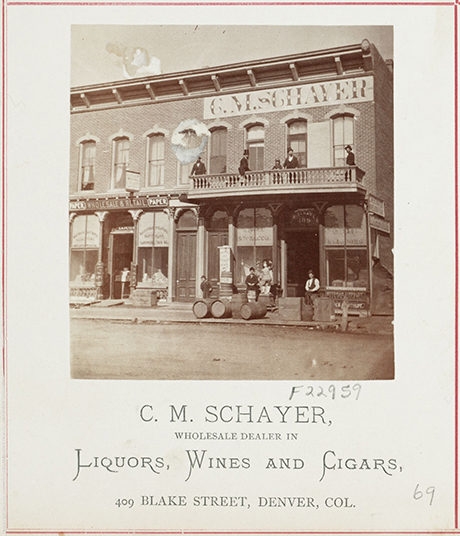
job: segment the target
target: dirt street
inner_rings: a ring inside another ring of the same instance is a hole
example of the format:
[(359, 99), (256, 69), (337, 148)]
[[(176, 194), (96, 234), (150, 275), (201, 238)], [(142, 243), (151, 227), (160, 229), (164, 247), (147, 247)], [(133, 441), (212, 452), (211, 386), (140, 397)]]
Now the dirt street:
[(73, 378), (90, 379), (216, 380), (291, 380), (295, 379), (322, 380), (372, 380), (394, 378), (393, 336), (389, 335), (370, 335), (323, 331), (312, 328), (294, 326), (240, 325), (229, 325), (198, 323), (184, 324), (119, 322), (107, 320), (72, 319), (70, 324), (71, 332), (71, 373)]

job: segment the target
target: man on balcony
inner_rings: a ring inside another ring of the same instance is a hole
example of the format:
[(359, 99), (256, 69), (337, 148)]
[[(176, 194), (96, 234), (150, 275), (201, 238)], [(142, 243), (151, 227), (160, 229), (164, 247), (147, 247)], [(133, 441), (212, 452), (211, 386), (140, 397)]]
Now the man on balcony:
[[(291, 169), (298, 168), (299, 166), (298, 160), (296, 156), (294, 156), (294, 152), (292, 148), (290, 146), (288, 149), (288, 157), (285, 159), (284, 166), (285, 169)], [(295, 178), (295, 173), (289, 173), (289, 183), (296, 182), (292, 180)]]
[[(347, 153), (346, 160), (346, 164), (349, 166), (355, 166), (355, 156), (350, 145), (346, 145), (345, 149)], [(346, 180), (350, 180), (351, 182), (352, 174), (350, 169), (346, 173)]]
[(201, 157), (199, 155), (198, 157), (192, 168), (191, 174), (192, 176), (199, 175), (205, 175), (206, 173), (206, 168), (205, 164), (201, 161)]

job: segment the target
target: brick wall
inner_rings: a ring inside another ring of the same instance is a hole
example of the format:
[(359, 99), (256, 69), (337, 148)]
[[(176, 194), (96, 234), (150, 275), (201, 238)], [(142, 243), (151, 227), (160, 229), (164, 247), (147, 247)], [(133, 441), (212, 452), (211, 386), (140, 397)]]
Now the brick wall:
[[(189, 98), (180, 101), (156, 103), (138, 106), (121, 107), (114, 109), (98, 110), (72, 114), (71, 122), (70, 171), (70, 193), (77, 193), (78, 186), (79, 148), (76, 144), (77, 140), (88, 134), (100, 138), (96, 150), (95, 193), (103, 193), (110, 189), (112, 156), (112, 143), (109, 138), (121, 130), (133, 135), (130, 146), (129, 169), (141, 172), (141, 186), (145, 186), (145, 173), (147, 140), (142, 134), (156, 126), (169, 131), (165, 146), (165, 190), (170, 191), (183, 191), (184, 187), (177, 186), (177, 159), (171, 148), (170, 138), (175, 128), (185, 119), (197, 119), (201, 121), (203, 116), (203, 98)], [(364, 184), (368, 191), (379, 196), (377, 187), (376, 136), (377, 129), (373, 102), (353, 103), (353, 108), (360, 111), (355, 123), (355, 151), (357, 165), (365, 171)], [(255, 119), (263, 118), (269, 122), (265, 130), (265, 169), (271, 169), (277, 157), (283, 161), (286, 156), (286, 125), (280, 121), (293, 110), (283, 110), (275, 112), (254, 115)], [(242, 115), (234, 117), (227, 117), (223, 119), (233, 127), (228, 130), (227, 146), (228, 144), (227, 167), (228, 172), (236, 172), (238, 168), (244, 146), (244, 128), (239, 125), (251, 116)], [(296, 111), (309, 115), (312, 122), (328, 121), (326, 113), (339, 109), (337, 105), (300, 109)], [(207, 151), (202, 156), (207, 163)], [(209, 125), (212, 121), (204, 121)]]

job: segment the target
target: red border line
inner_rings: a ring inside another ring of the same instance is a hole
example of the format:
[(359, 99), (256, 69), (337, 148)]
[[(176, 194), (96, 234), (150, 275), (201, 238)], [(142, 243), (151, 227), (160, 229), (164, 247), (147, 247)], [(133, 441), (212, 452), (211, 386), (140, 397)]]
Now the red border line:
[(7, 2), (8, 6), (86, 6), (90, 7), (97, 6), (133, 6), (170, 7), (178, 6), (182, 7), (187, 6), (210, 6), (214, 7), (227, 6), (278, 6), (282, 7), (287, 6), (455, 6), (458, 0), (450, 2), (352, 2), (274, 2), (170, 2), (79, 2)]
[(6, 35), (7, 31), (6, 17), (7, 15), (7, 0), (2, 0), (2, 150), (2, 183), (1, 187), (2, 203), (2, 235), (1, 239), (2, 249), (2, 314), (3, 328), (2, 333), (3, 337), (2, 360), (3, 369), (2, 386), (4, 386), (4, 411), (5, 421), (1, 439), (5, 449), (5, 459), (4, 470), (5, 480), (1, 490), (5, 492), (5, 503), (3, 512), (5, 516), (5, 527), (8, 523), (8, 465), (7, 461), (8, 445), (8, 399), (7, 376), (7, 294), (6, 290), (7, 276), (7, 210), (7, 198), (6, 173), (7, 169), (6, 160), (6, 152), (7, 144), (6, 140), (7, 130), (7, 80), (6, 65), (7, 57), (6, 53), (7, 41)]
[[(5, 388), (5, 415), (7, 415), (7, 394), (6, 367), (7, 343), (6, 312), (7, 308), (6, 289), (7, 234), (6, 229), (6, 157), (7, 111), (6, 32), (7, 6), (14, 6), (131, 6), (171, 7), (196, 6), (320, 6), (454, 6), (454, 56), (455, 90), (454, 102), (455, 118), (455, 147), (454, 151), (455, 189), (455, 385), (455, 458), (454, 495), (455, 499), (454, 512), (454, 530), (458, 530), (459, 524), (459, 398), (459, 290), (459, 202), (458, 166), (459, 144), (458, 48), (459, 44), (458, 33), (458, 8), (460, 0), (448, 2), (282, 2), (122, 2), (11, 2), (2, 0), (2, 155), (2, 204), (3, 208), (2, 229), (2, 277), (3, 349), (3, 377)], [(373, 534), (453, 534), (451, 530), (433, 531), (410, 531), (394, 532), (390, 531), (380, 532), (371, 531), (361, 532), (327, 532), (323, 531), (303, 532), (298, 531), (288, 532), (269, 532), (265, 531), (251, 532), (242, 531), (237, 532), (173, 531), (146, 531), (142, 530), (126, 531), (66, 531), (66, 534), (190, 534), (246, 534), (250, 535), (267, 534), (312, 534), (316, 535), (333, 534), (349, 534), (366, 535)], [(59, 531), (26, 530), (18, 531), (6, 529), (5, 534), (55, 534)], [(8, 473), (6, 464), (5, 471), (5, 486), (6, 496), (5, 510), (8, 515)], [(5, 419), (5, 445), (7, 448), (7, 419)]]
[(455, 107), (455, 131), (454, 135), (455, 143), (454, 155), (455, 161), (455, 344), (455, 444), (455, 512), (455, 529), (458, 529), (459, 511), (459, 459), (459, 429), (458, 425), (459, 413), (458, 401), (459, 375), (458, 353), (459, 331), (458, 324), (459, 320), (458, 316), (459, 310), (458, 299), (459, 301), (459, 230), (458, 226), (459, 222), (458, 179), (458, 130), (459, 126), (458, 121), (458, 26), (458, 4), (456, 3), (454, 10), (454, 43), (455, 49), (454, 53), (455, 91), (454, 105)]

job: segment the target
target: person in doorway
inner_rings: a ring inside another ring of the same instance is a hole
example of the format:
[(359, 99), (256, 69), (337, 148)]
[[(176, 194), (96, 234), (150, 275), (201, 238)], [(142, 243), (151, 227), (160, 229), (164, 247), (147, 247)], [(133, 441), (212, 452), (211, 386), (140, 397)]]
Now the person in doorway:
[(121, 299), (123, 299), (124, 298), (125, 290), (126, 283), (129, 282), (130, 276), (130, 272), (128, 268), (124, 267), (121, 273)]
[(308, 274), (308, 278), (305, 287), (305, 304), (314, 306), (314, 300), (319, 296), (320, 282), (315, 276), (313, 271), (309, 270)]
[(198, 157), (192, 168), (191, 174), (192, 176), (201, 175), (205, 175), (206, 173), (206, 167), (204, 163), (202, 161), (200, 156), (198, 156)]
[(270, 293), (270, 289), (272, 282), (272, 273), (270, 270), (269, 264), (267, 260), (263, 260), (263, 266), (261, 276), (261, 292), (263, 295), (267, 295)]
[(201, 278), (201, 282), (200, 286), (203, 296), (204, 299), (209, 299), (212, 292), (212, 287), (211, 283), (207, 280), (206, 276), (203, 275)]
[[(347, 152), (346, 161), (346, 165), (351, 166), (355, 166), (355, 156), (350, 145), (345, 146), (345, 151)], [(351, 170), (347, 170), (346, 173), (346, 180), (351, 180)]]
[(256, 275), (254, 267), (250, 267), (249, 273), (245, 281), (248, 293), (250, 292), (254, 292), (255, 294), (255, 299), (257, 302), (259, 295), (260, 291), (259, 282), (259, 277)]

